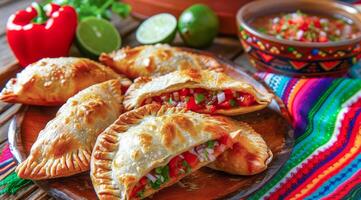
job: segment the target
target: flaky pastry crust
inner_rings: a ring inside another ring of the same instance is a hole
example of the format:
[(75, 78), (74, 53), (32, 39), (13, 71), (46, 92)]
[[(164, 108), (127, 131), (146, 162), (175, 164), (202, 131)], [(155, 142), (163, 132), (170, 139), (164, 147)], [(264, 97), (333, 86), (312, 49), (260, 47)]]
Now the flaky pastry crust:
[(94, 147), (91, 162), (91, 177), (96, 193), (100, 199), (128, 199), (131, 191), (140, 178), (156, 167), (162, 166), (168, 163), (171, 158), (186, 151), (195, 146), (220, 137), (225, 134), (229, 134), (231, 138), (235, 137), (238, 133), (242, 131), (235, 121), (225, 117), (195, 113), (184, 109), (150, 104), (128, 112), (123, 114), (109, 127), (101, 134), (100, 134)]
[(212, 69), (220, 71), (224, 68), (218, 61), (211, 57), (204, 55), (197, 54), (186, 51), (180, 48), (174, 47), (164, 44), (159, 44), (155, 45), (149, 45), (139, 46), (132, 48), (126, 47), (108, 54), (104, 53), (98, 58), (102, 63), (111, 67), (118, 72), (124, 74), (130, 78), (136, 78), (142, 76), (159, 76), (178, 70), (194, 68), (195, 69)]
[(68, 100), (59, 110), (55, 118), (48, 122), (46, 126), (39, 134), (37, 139), (31, 149), (30, 154), (25, 161), (19, 164), (16, 170), (19, 177), (32, 180), (56, 178), (59, 177), (65, 177), (89, 170), (90, 156), (97, 137), (101, 132), (117, 119), (123, 110), (122, 99), (123, 99), (120, 80), (111, 80), (106, 82), (94, 85), (81, 91), (73, 97)]
[(64, 57), (60, 58), (45, 58), (28, 66), (18, 74), (16, 78), (10, 79), (0, 94), (0, 100), (12, 103), (20, 103), (34, 105), (61, 105), (67, 101), (71, 97), (81, 90), (98, 83), (113, 79), (122, 79), (124, 86), (132, 84), (129, 80), (123, 76), (116, 73), (108, 67), (88, 59), (71, 57)]

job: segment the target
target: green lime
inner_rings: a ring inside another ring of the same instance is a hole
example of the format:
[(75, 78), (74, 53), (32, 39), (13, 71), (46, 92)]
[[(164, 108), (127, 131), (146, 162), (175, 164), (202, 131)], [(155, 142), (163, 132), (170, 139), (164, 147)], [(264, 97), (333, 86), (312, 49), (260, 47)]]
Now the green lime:
[(76, 37), (77, 45), (80, 51), (85, 55), (92, 58), (96, 58), (103, 52), (108, 53), (117, 49), (121, 47), (121, 38), (116, 28), (110, 22), (106, 20), (94, 17), (90, 17), (83, 20), (78, 24), (76, 32)]
[(137, 40), (142, 44), (168, 43), (172, 42), (176, 34), (177, 22), (176, 18), (172, 15), (167, 13), (162, 13), (153, 16), (146, 20), (141, 24), (137, 30), (136, 35)]
[(218, 18), (214, 12), (208, 7), (204, 5), (200, 4), (196, 4), (183, 11), (179, 19), (178, 30), (183, 40), (188, 46), (193, 47), (199, 48), (209, 46), (218, 33), (219, 23)]

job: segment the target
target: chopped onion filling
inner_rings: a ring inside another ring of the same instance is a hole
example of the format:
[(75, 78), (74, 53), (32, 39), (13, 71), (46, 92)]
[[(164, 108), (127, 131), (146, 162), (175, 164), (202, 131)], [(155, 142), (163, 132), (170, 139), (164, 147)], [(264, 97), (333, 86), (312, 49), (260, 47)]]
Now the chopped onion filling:
[(168, 182), (169, 180), (178, 178), (178, 177), (188, 173), (192, 172), (192, 169), (197, 167), (201, 163), (214, 161), (218, 155), (224, 152), (229, 141), (228, 136), (224, 136), (217, 140), (212, 140), (200, 145), (190, 149), (190, 150), (172, 158), (167, 165), (161, 167), (157, 167), (140, 179), (133, 189), (130, 197), (143, 198), (144, 193), (147, 189), (151, 189), (155, 190), (160, 188), (164, 184)]
[(230, 89), (226, 89), (221, 91), (210, 91), (205, 89), (199, 88), (185, 88), (180, 90), (163, 94), (145, 99), (143, 104), (157, 103), (162, 104), (166, 104), (177, 107), (185, 107), (188, 109), (193, 111), (206, 110), (212, 113), (219, 109), (229, 109), (237, 107), (244, 107), (253, 105), (257, 103), (253, 95), (247, 93), (236, 91)]

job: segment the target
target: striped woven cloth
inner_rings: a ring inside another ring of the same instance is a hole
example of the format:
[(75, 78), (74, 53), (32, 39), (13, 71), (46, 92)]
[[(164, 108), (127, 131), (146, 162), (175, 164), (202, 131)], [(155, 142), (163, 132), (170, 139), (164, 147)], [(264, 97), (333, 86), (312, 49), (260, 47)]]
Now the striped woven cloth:
[(10, 151), (8, 144), (6, 144), (6, 145), (1, 153), (0, 160), (0, 180), (4, 179), (4, 178), (12, 172), (16, 165), (16, 162), (13, 157)]
[(361, 88), (361, 79), (354, 79), (346, 78), (338, 79), (324, 78), (302, 79), (290, 78), (285, 76), (263, 73), (259, 75), (273, 90), (283, 101), (293, 118), (293, 125), (295, 129), (295, 146), (290, 158), (277, 174), (265, 185), (258, 191), (249, 198), (251, 199), (340, 199), (344, 198), (361, 199)]
[[(265, 185), (250, 197), (250, 199), (342, 199), (361, 199), (361, 84), (361, 79), (352, 79), (348, 78), (336, 79), (327, 78), (299, 79), (279, 75), (260, 73), (259, 75), (274, 91), (284, 102), (293, 118), (296, 142), (290, 158), (277, 174)], [(0, 158), (0, 175), (7, 174), (13, 169), (14, 163), (7, 147)]]

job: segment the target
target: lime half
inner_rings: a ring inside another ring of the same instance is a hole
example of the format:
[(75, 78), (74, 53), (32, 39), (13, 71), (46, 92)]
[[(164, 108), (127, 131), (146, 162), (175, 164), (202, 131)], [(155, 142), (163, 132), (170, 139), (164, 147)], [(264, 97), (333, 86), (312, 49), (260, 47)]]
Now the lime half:
[(138, 41), (142, 44), (168, 43), (172, 42), (175, 36), (176, 32), (177, 22), (176, 18), (172, 15), (167, 13), (162, 13), (153, 16), (143, 22), (139, 27), (136, 33), (136, 37)]
[(77, 45), (79, 49), (84, 55), (89, 57), (94, 58), (98, 57), (102, 52), (108, 53), (121, 47), (121, 39), (119, 34), (115, 27), (109, 22), (105, 20), (94, 17), (90, 17), (83, 20), (79, 23), (77, 28), (76, 35)]

